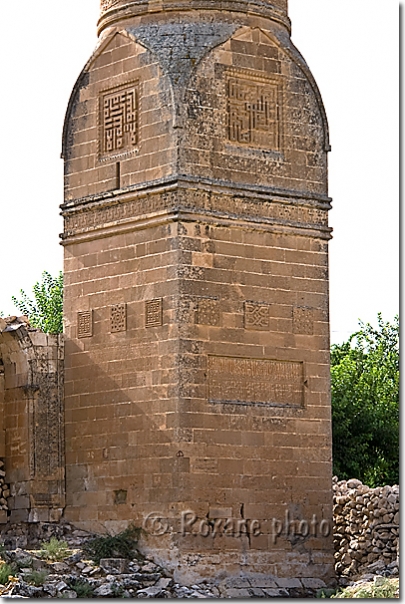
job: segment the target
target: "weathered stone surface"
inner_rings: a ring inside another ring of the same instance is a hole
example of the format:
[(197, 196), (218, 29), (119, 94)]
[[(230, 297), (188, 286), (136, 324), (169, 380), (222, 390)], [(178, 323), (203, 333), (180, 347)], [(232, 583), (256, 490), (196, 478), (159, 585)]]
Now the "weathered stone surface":
[[(329, 200), (327, 186), (328, 126), (320, 94), (309, 70), (290, 40), (286, 0), (220, 0), (141, 2), (102, 0), (101, 41), (76, 84), (68, 108), (63, 138), (65, 168), (64, 227), (65, 360), (60, 339), (31, 330), (22, 317), (0, 323), (0, 368), (0, 414), (5, 413), (6, 429), (0, 430), (0, 458), (6, 461), (0, 496), (0, 507), (11, 512), (11, 522), (28, 521), (33, 525), (67, 519), (83, 529), (119, 532), (131, 522), (144, 529), (139, 544), (179, 580), (194, 585), (228, 576), (268, 575), (269, 583), (230, 586), (259, 597), (277, 576), (298, 590), (309, 566), (315, 579), (333, 579), (328, 289)], [(160, 574), (151, 566), (135, 570), (110, 562), (100, 566), (108, 576), (96, 589), (109, 590), (116, 576), (126, 575), (124, 587), (147, 596), (165, 586), (156, 584)], [(94, 582), (100, 573), (85, 560), (75, 571)], [(358, 518), (352, 516), (349, 529), (354, 536)], [(64, 369), (65, 410), (60, 397)], [(387, 507), (382, 520), (395, 513)]]
[(101, 559), (99, 564), (103, 571), (109, 574), (124, 574), (128, 572), (128, 568), (129, 562), (127, 559), (117, 558), (105, 558)]
[[(333, 575), (332, 520), (328, 370), (328, 211), (327, 176), (328, 128), (322, 101), (312, 75), (290, 42), (286, 6), (247, 2), (213, 4), (200, 2), (187, 5), (159, 2), (147, 17), (139, 3), (106, 5), (102, 15), (103, 38), (73, 91), (64, 129), (65, 191), (63, 244), (65, 248), (67, 489), (69, 496), (64, 517), (92, 530), (104, 522), (109, 530), (132, 520), (150, 535), (141, 545), (175, 572), (175, 579), (191, 581), (247, 571), (295, 577), (297, 565), (311, 564), (316, 579)], [(299, 535), (315, 515), (325, 534)], [(298, 542), (308, 540), (307, 554), (300, 555)], [(283, 494), (294, 491), (296, 500), (289, 506)], [(235, 556), (246, 556), (246, 565), (235, 561)]]
[[(127, 560), (129, 568), (138, 568), (143, 569), (135, 574), (138, 580), (134, 580), (134, 574), (106, 574), (100, 567), (92, 563), (91, 578), (83, 573), (85, 564), (78, 566), (78, 558), (87, 559), (80, 546), (88, 539), (88, 535), (78, 540), (74, 526), (64, 523), (63, 528), (63, 536), (70, 546), (79, 547), (75, 554), (66, 557), (63, 563), (47, 565), (53, 571), (47, 574), (44, 584), (40, 586), (32, 586), (27, 582), (31, 568), (21, 568), (17, 573), (16, 581), (5, 588), (0, 587), (0, 595), (19, 597), (54, 598), (74, 598), (81, 593), (84, 587), (95, 597), (104, 598), (118, 597), (161, 598), (189, 598), (196, 599), (240, 597), (250, 598), (267, 597), (319, 597), (324, 593), (330, 595), (331, 591), (321, 579), (299, 578), (291, 577), (286, 583), (294, 587), (267, 587), (274, 584), (271, 579), (264, 577), (230, 577), (216, 585), (207, 581), (184, 585), (174, 582), (170, 572), (149, 560), (143, 561), (142, 556), (138, 554), (136, 560)], [(36, 537), (32, 533), (28, 549), (7, 550), (2, 555), (9, 563), (18, 561), (18, 567), (27, 563), (43, 562), (39, 557), (40, 552), (37, 548), (42, 541), (45, 533), (49, 533), (49, 525), (37, 526)], [(398, 561), (388, 564), (383, 558), (365, 567), (356, 578), (356, 583), (372, 581), (378, 582), (380, 577), (387, 576), (398, 577)], [(354, 584), (348, 575), (339, 575), (339, 582), (341, 586)], [(28, 525), (13, 528), (15, 533), (23, 530), (30, 532)], [(54, 524), (53, 531), (57, 533), (58, 526)], [(299, 581), (303, 587), (297, 587)]]

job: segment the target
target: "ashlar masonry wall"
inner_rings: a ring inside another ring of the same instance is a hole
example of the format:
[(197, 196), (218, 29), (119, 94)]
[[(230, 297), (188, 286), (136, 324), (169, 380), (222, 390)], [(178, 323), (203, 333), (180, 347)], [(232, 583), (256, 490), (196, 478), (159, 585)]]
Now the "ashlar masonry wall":
[(327, 179), (328, 128), (321, 98), (309, 69), (289, 39), (289, 23), (285, 3), (222, 2), (216, 11), (210, 2), (175, 3), (102, 3), (99, 46), (81, 74), (70, 101), (64, 132), (65, 190), (64, 216), (66, 345), (65, 364), (67, 519), (85, 528), (120, 530), (132, 521), (144, 527), (149, 536), (142, 546), (182, 579), (246, 574), (331, 579), (333, 572), (330, 393), (329, 380), (328, 251), (329, 241)]

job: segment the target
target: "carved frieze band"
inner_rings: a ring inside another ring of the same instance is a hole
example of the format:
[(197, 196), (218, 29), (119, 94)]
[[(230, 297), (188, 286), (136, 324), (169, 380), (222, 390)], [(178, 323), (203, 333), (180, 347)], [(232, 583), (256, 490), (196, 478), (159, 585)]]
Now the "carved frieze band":
[(303, 362), (217, 356), (208, 356), (209, 392), (209, 401), (213, 403), (298, 407), (302, 407), (304, 403), (304, 369)]
[(270, 203), (242, 196), (229, 198), (231, 196), (220, 194), (212, 195), (204, 191), (193, 191), (190, 195), (186, 191), (177, 193), (157, 194), (107, 206), (94, 206), (87, 211), (65, 213), (65, 235), (72, 235), (76, 233), (86, 232), (104, 226), (157, 212), (171, 211), (180, 206), (184, 207), (191, 206), (195, 209), (219, 212), (227, 216), (232, 206), (232, 216), (237, 215), (243, 218), (262, 218), (268, 220), (274, 219), (278, 224), (311, 225), (323, 227), (327, 227), (328, 223), (327, 211), (316, 207), (285, 203), (274, 201)]

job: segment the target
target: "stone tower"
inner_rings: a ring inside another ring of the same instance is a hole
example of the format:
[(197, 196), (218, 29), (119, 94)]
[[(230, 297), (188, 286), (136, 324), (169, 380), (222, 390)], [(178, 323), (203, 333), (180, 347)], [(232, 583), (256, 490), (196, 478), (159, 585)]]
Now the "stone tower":
[(81, 74), (71, 96), (64, 131), (65, 188), (63, 244), (65, 248), (65, 330), (66, 518), (87, 529), (119, 531), (132, 521), (148, 533), (141, 546), (184, 578), (260, 575), (270, 577), (330, 578), (333, 574), (328, 291), (328, 213), (327, 176), (328, 128), (320, 93), (305, 62), (291, 42), (286, 0), (102, 0), (98, 46)]

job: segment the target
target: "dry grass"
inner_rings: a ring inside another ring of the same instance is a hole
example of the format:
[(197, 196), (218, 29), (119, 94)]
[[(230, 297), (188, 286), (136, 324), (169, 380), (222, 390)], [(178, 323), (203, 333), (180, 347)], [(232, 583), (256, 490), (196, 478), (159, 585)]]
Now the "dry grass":
[(365, 599), (372, 598), (384, 599), (389, 598), (399, 598), (399, 578), (392, 578), (376, 577), (373, 582), (363, 583), (359, 585), (354, 585), (346, 588), (336, 594), (331, 596), (331, 598), (361, 598)]

